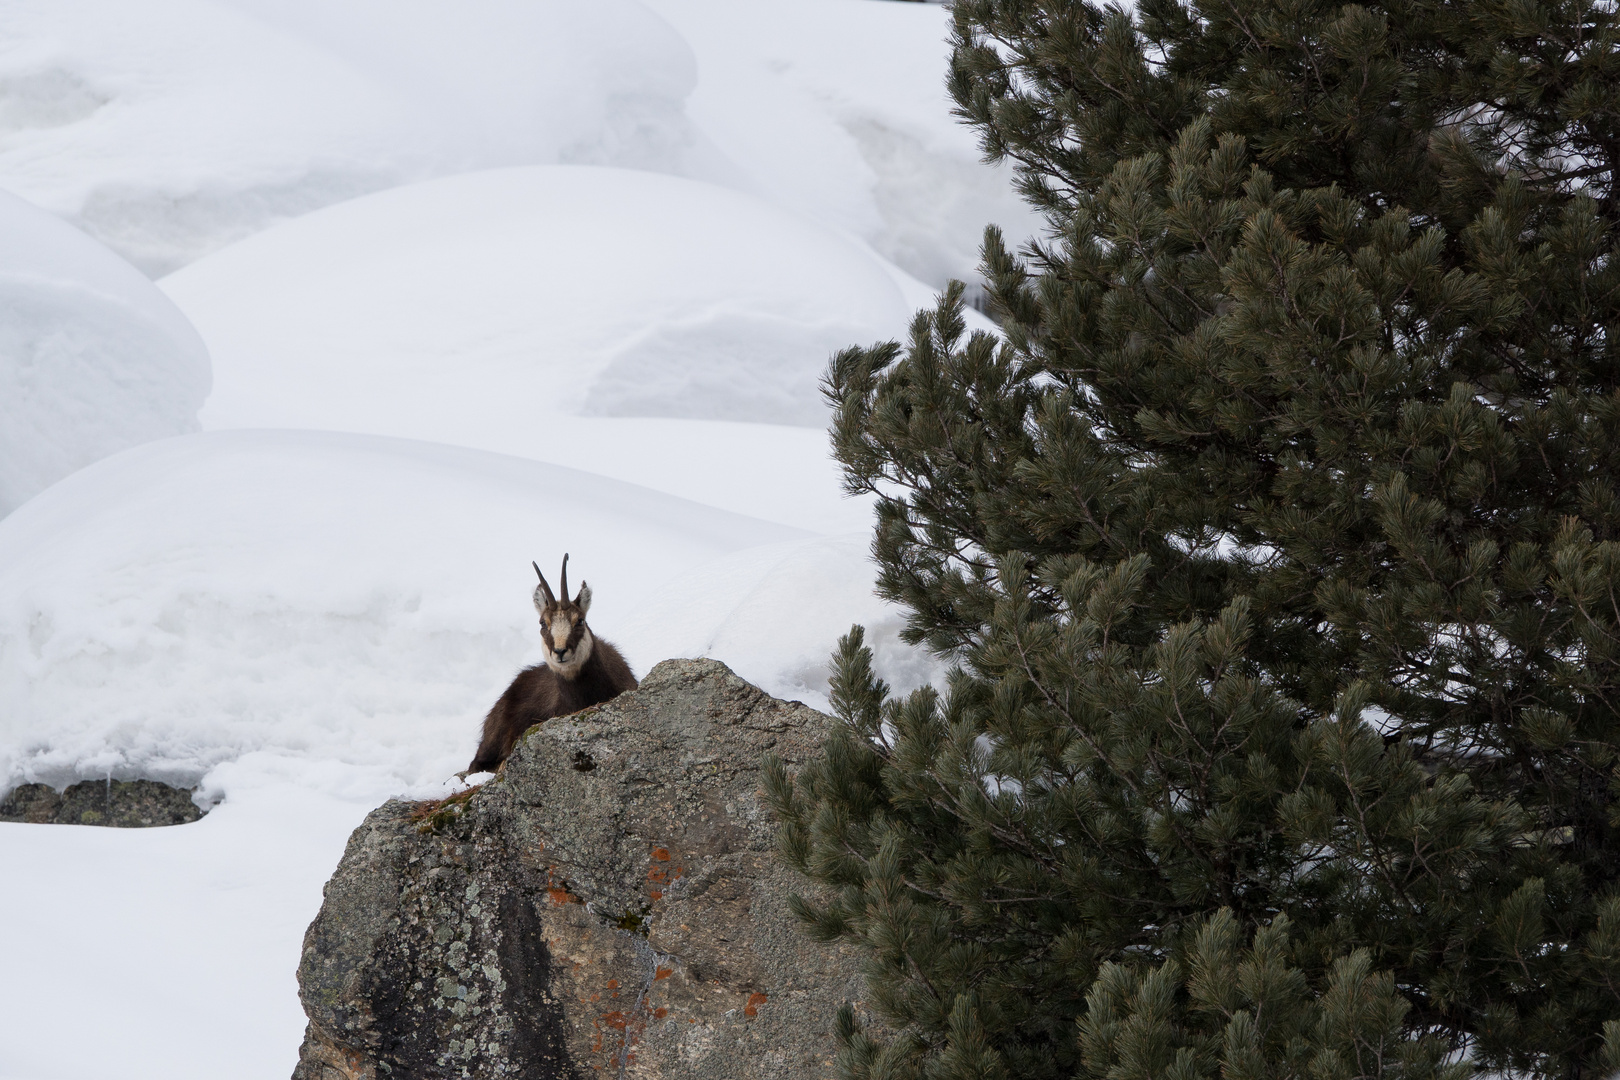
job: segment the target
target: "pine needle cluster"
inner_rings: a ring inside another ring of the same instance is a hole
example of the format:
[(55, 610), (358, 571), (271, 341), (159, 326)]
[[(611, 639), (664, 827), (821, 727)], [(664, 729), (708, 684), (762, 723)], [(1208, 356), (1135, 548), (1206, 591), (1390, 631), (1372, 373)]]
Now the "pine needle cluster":
[(894, 698), (874, 675), (858, 629), (842, 642), (833, 689), (840, 724), (819, 763), (769, 780), (788, 859), (824, 887), (799, 913), (819, 937), (859, 944), (881, 1033), (844, 1019), (839, 1062), (859, 1080), (1460, 1077), (1484, 1071), (1575, 1079), (1620, 1071), (1620, 260), (1620, 16), (1609, 0), (1436, 0), (1348, 5), (1312, 0), (1140, 0), (1132, 11), (1073, 0), (955, 0), (950, 88), (960, 112), (1048, 221), (1045, 235), (1016, 253), (988, 229), (983, 272), (1004, 335), (966, 334), (958, 288), (916, 319), (909, 342), (843, 351), (828, 370), (835, 448), (851, 490), (877, 495), (879, 590), (908, 612), (907, 637), (955, 660), (948, 687)]

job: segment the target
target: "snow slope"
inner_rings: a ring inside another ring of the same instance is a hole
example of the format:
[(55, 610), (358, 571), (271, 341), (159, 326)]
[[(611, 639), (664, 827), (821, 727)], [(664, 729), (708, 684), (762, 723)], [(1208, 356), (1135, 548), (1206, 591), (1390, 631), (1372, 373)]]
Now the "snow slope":
[(592, 625), (621, 647), (639, 673), (667, 655), (714, 655), (770, 691), (825, 707), (826, 656), (853, 620), (869, 625), (884, 672), (904, 687), (933, 678), (935, 667), (898, 642), (898, 614), (872, 598), (866, 535), (817, 536), (549, 464), (434, 444), (341, 433), (241, 431), (185, 436), (136, 447), (75, 473), (0, 522), (0, 775), (13, 782), (141, 775), (201, 785), (203, 802), (225, 798), (200, 824), (145, 831), (0, 824), (0, 859), (20, 888), (0, 889), (0, 946), (13, 977), (0, 981), (0, 1013), (13, 1036), (0, 1037), (0, 1078), (285, 1078), (294, 1063), (303, 1022), (293, 979), (301, 937), (350, 828), (387, 796), (445, 794), (444, 779), (470, 759), (481, 715), (520, 666), (538, 661), (529, 558), (553, 565), (569, 550), (574, 581), (593, 585)]
[(209, 357), (195, 330), (166, 297), (129, 264), (82, 233), (20, 199), (0, 192), (0, 517), (68, 473), (124, 447), (197, 429), (197, 411), (209, 391)]
[(214, 358), (215, 389), (201, 415), (207, 428), (290, 427), (356, 431), (451, 443), (544, 460), (637, 483), (724, 508), (824, 533), (869, 527), (869, 509), (842, 497), (823, 429), (828, 415), (816, 385), (832, 352), (848, 345), (901, 336), (929, 290), (858, 243), (750, 196), (712, 185), (653, 173), (596, 167), (543, 166), (473, 173), (394, 189), (324, 209), (239, 242), (163, 279), (161, 286), (200, 329)]
[(323, 881), (340, 858), (349, 832), (388, 791), (334, 765), (322, 770), (259, 754), (235, 765), (229, 801), (195, 824), (177, 828), (131, 829), (0, 823), (0, 845), (8, 888), (0, 891), (0, 935), (6, 974), (0, 985), (0, 1080), (285, 1080), (292, 1073), (305, 1023), (294, 977), (303, 931), (320, 906)]
[[(773, 692), (824, 700), (826, 656), (852, 620), (874, 621), (880, 638), (897, 626), (894, 615), (872, 598), (864, 535), (822, 537), (558, 466), (437, 444), (322, 432), (227, 432), (158, 441), (108, 458), (54, 486), (0, 524), (0, 776), (59, 784), (86, 777), (137, 775), (193, 784), (222, 763), (262, 751), (383, 770), (400, 786), (437, 782), (464, 765), (480, 717), (519, 667), (540, 659), (530, 600), (533, 558), (549, 569), (571, 551), (573, 579), (593, 584), (592, 622), (642, 672), (667, 655), (715, 655)], [(915, 685), (930, 673), (894, 645), (895, 675)]]
[[(900, 335), (931, 287), (970, 272), (982, 223), (999, 219), (1018, 237), (1030, 223), (949, 116), (942, 90), (945, 14), (938, 7), (862, 0), (172, 0), (12, 0), (0, 25), (0, 185), (78, 224), (153, 275), (185, 266), (161, 283), (215, 353), (216, 389), (200, 413), (207, 432), (118, 447), (190, 428), (207, 383), (207, 352), (159, 291), (70, 229), (14, 246), (18, 277), (0, 250), (0, 304), (46, 282), (84, 341), (168, 342), (174, 364), (87, 361), (67, 386), (76, 412), (52, 432), (116, 432), (151, 401), (175, 406), (180, 423), (107, 443), (0, 522), (0, 783), (141, 775), (199, 784), (210, 816), (180, 829), (130, 830), (0, 824), (0, 866), (25, 887), (0, 890), (0, 1013), (0, 1080), (287, 1077), (303, 1030), (293, 977), (301, 938), (350, 829), (386, 796), (438, 794), (471, 754), (480, 716), (517, 668), (538, 659), (528, 560), (554, 567), (564, 550), (597, 594), (591, 621), (642, 671), (669, 655), (713, 655), (772, 692), (824, 707), (828, 654), (853, 621), (866, 624), (881, 673), (902, 689), (939, 677), (939, 665), (898, 641), (899, 614), (871, 596), (869, 504), (841, 496), (815, 383), (832, 349)], [(49, 411), (18, 406), (30, 386), (1, 384), (0, 438)], [(1, 350), (0, 380), (39, 370)], [(19, 299), (6, 326), (44, 325)]]
[(641, 171), (571, 166), (543, 166), (466, 174), (390, 190), (311, 213), (233, 245), (162, 280), (163, 288), (200, 329), (215, 359), (215, 390), (202, 416), (207, 427), (280, 426), (338, 428), (434, 439), (544, 458), (552, 437), (536, 419), (559, 414), (746, 420), (824, 427), (827, 413), (815, 386), (831, 354), (839, 348), (903, 334), (913, 309), (895, 271), (857, 244), (756, 199), (713, 185)]
[(886, 258), (938, 289), (950, 278), (976, 282), (979, 245), (985, 225), (994, 221), (1015, 244), (1039, 230), (1041, 220), (1012, 193), (1010, 169), (983, 165), (974, 133), (956, 120), (944, 85), (950, 10), (935, 4), (839, 0), (763, 3), (758, 0), (643, 0), (682, 34), (696, 56), (697, 84), (687, 102), (687, 115), (741, 173), (728, 181), (863, 237)]
[(938, 5), (841, 0), (760, 3), (756, 0), (460, 0), (10, 0), (0, 23), (0, 185), (70, 220), (156, 277), (274, 223), (365, 193), (436, 176), (516, 164), (579, 163), (618, 165), (708, 180), (760, 195), (859, 237), (936, 289), (949, 277), (974, 278), (981, 228), (992, 219), (1022, 239), (1037, 223), (1008, 192), (1006, 171), (981, 165), (972, 135), (953, 121), (942, 85), (948, 12)]
[(683, 115), (683, 101), (695, 76), (685, 41), (634, 0), (459, 0), (454, 6), (426, 0), (275, 0), (9, 0), (0, 24), (0, 186), (64, 216), (155, 275), (269, 224), (358, 194), (425, 177), (499, 165), (564, 160), (622, 163), (674, 171), (703, 171), (701, 141)]

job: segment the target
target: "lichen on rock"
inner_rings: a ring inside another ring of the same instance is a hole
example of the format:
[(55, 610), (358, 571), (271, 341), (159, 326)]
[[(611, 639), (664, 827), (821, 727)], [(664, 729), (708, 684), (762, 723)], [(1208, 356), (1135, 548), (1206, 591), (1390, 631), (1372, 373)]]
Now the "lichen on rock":
[(802, 936), (788, 907), (788, 895), (808, 887), (774, 855), (775, 828), (761, 792), (761, 759), (769, 751), (793, 769), (812, 755), (826, 735), (828, 718), (805, 706), (773, 699), (712, 660), (675, 660), (658, 665), (632, 694), (529, 730), (499, 774), (469, 797), (429, 808), (393, 801), (373, 812), (354, 834), (304, 944), (298, 982), (310, 1023), (294, 1080), (367, 1080), (440, 1077), (574, 1078), (601, 1075), (647, 1078), (808, 1078), (831, 1075), (835, 1015), (846, 1002), (859, 1008), (862, 985), (852, 956)]
[(73, 824), (131, 828), (156, 827), (183, 824), (198, 820), (205, 812), (193, 802), (193, 789), (179, 788), (148, 779), (122, 780), (107, 779), (80, 782), (69, 786), (60, 793), (46, 784), (33, 783), (18, 785), (0, 799), (0, 821), (42, 824)]

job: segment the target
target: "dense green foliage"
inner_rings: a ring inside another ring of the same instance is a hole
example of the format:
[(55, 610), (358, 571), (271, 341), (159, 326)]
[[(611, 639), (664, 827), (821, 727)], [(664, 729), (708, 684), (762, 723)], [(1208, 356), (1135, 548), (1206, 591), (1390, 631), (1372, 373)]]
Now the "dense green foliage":
[(820, 935), (862, 946), (878, 1028), (846, 1023), (840, 1062), (851, 1078), (1458, 1076), (1482, 1069), (1566, 1078), (1620, 1070), (1620, 347), (1620, 267), (1614, 255), (1620, 160), (1620, 21), (1612, 3), (1499, 0), (1342, 5), (1304, 0), (1140, 0), (1133, 15), (1072, 0), (956, 0), (951, 91), (990, 155), (1015, 163), (1021, 191), (1048, 216), (1048, 235), (1016, 254), (987, 231), (984, 274), (1006, 338), (964, 334), (958, 291), (917, 319), (909, 344), (846, 350), (828, 372), (835, 442), (850, 488), (881, 499), (874, 544), (883, 594), (905, 606), (909, 637), (955, 659), (949, 690), (889, 699), (856, 632), (839, 654), (834, 703), (843, 722), (819, 763), (772, 783), (788, 857), (826, 888), (801, 913)]

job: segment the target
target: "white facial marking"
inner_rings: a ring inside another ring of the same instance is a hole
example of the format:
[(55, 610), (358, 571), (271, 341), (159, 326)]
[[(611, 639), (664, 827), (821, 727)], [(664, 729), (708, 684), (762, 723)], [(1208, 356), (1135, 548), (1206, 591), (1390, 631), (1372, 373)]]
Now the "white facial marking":
[(555, 647), (560, 648), (565, 646), (572, 629), (572, 622), (565, 615), (557, 614), (550, 619), (550, 634)]
[(564, 678), (573, 679), (591, 656), (593, 645), (593, 639), (588, 627), (584, 628), (579, 643), (560, 659), (555, 649), (565, 647), (574, 622), (565, 614), (557, 614), (550, 619), (549, 628), (553, 647), (547, 648), (545, 659), (548, 667)]

